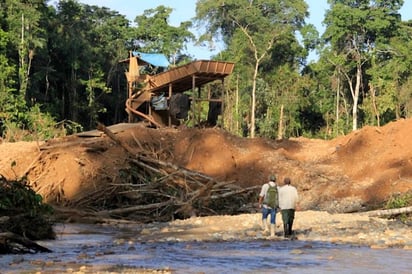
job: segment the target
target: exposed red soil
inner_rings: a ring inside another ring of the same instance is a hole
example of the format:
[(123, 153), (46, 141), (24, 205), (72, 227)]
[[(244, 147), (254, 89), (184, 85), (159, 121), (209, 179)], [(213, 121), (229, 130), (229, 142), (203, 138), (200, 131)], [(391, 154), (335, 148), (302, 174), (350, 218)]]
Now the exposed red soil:
[[(127, 125), (118, 125), (112, 128), (119, 139), (135, 148), (140, 145), (162, 154), (165, 159), (173, 164), (209, 175), (220, 181), (231, 181), (242, 187), (264, 184), (268, 175), (272, 173), (276, 174), (280, 183), (286, 176), (292, 178), (292, 184), (297, 186), (301, 199), (300, 205), (302, 209), (314, 209), (338, 212), (350, 212), (381, 205), (392, 196), (412, 190), (412, 118), (391, 123), (383, 127), (365, 127), (359, 130), (332, 140), (297, 138), (279, 141), (260, 138), (251, 139), (234, 136), (219, 128), (197, 129), (153, 129), (144, 127), (143, 124)], [(71, 136), (42, 143), (32, 142), (4, 143), (0, 144), (0, 174), (10, 180), (26, 175), (36, 189), (48, 202), (68, 201), (78, 199), (94, 191), (97, 185), (119, 182), (119, 171), (127, 166), (125, 150), (105, 135), (95, 137)]]

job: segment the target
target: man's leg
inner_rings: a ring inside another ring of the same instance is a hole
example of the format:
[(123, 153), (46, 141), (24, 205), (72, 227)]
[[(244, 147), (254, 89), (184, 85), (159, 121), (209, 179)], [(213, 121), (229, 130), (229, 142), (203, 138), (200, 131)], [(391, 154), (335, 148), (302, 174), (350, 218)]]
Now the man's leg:
[(276, 209), (270, 209), (271, 218), (270, 221), (271, 225), (270, 223), (270, 236), (273, 237), (275, 236), (275, 232), (276, 216)]
[(269, 212), (267, 208), (263, 207), (262, 208), (262, 228), (263, 232), (264, 232), (268, 231), (267, 220), (267, 219)]
[(288, 225), (288, 214), (287, 210), (281, 210), (282, 220), (283, 222), (284, 236), (285, 237), (289, 236), (288, 235), (288, 230), (289, 232)]
[(288, 210), (290, 211), (289, 214), (289, 221), (288, 219), (289, 227), (289, 235), (292, 236), (293, 234), (293, 230), (292, 230), (294, 219), (295, 214), (295, 210), (293, 209)]

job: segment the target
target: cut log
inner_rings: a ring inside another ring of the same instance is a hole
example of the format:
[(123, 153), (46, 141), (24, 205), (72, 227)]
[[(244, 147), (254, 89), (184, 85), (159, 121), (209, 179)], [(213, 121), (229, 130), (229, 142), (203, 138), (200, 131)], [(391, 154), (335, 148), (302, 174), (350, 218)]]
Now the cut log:
[(171, 205), (172, 203), (172, 201), (165, 201), (167, 202), (149, 204), (145, 205), (141, 205), (124, 208), (115, 209), (111, 210), (105, 210), (97, 212), (96, 215), (101, 216), (105, 216), (121, 214), (133, 212), (142, 210), (153, 209), (159, 208), (164, 206)]
[[(98, 124), (97, 130), (104, 132), (107, 137), (126, 151), (129, 166), (122, 173), (122, 178), (113, 178), (113, 183), (108, 185), (95, 185), (95, 189), (78, 195), (66, 204), (77, 210), (72, 212), (62, 209), (57, 212), (70, 220), (78, 219), (93, 221), (98, 221), (110, 218), (129, 218), (140, 222), (153, 221), (166, 221), (175, 218), (183, 218), (192, 216), (194, 212), (199, 215), (222, 214), (234, 214), (240, 212), (241, 205), (249, 203), (250, 199), (256, 200), (252, 195), (260, 186), (251, 188), (243, 188), (236, 185), (234, 181), (220, 181), (206, 174), (173, 164), (168, 156), (170, 153), (164, 151), (160, 148), (149, 147), (133, 136), (137, 146), (132, 146), (102, 124)], [(85, 208), (91, 210), (86, 213)]]
[(132, 155), (135, 155), (136, 153), (133, 148), (132, 148), (127, 144), (121, 141), (116, 135), (116, 134), (111, 131), (104, 125), (98, 122), (97, 129), (103, 132), (111, 139), (117, 144), (122, 147), (129, 153)]
[(407, 213), (412, 213), (412, 206), (408, 207), (406, 207), (393, 209), (379, 210), (364, 212), (360, 214), (365, 215), (366, 215), (370, 217), (389, 216), (393, 215), (397, 215)]
[(2, 232), (0, 235), (0, 253), (6, 254), (10, 253), (15, 254), (31, 253), (44, 252), (52, 252), (51, 250), (36, 243), (28, 239), (18, 235), (11, 232)]

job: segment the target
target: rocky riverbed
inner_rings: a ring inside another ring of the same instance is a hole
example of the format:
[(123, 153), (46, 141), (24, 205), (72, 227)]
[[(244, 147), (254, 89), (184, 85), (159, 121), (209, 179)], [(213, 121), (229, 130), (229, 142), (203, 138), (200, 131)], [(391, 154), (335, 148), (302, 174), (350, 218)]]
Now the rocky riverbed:
[(55, 225), (57, 240), (38, 242), (54, 252), (22, 255), (6, 255), (1, 257), (0, 262), (1, 273), (145, 273), (220, 273), (229, 271), (229, 273), (273, 273), (273, 269), (283, 273), (371, 273), (409, 273), (412, 250), (412, 232), (411, 227), (398, 221), (369, 216), (361, 213), (341, 214), (332, 214), (322, 211), (297, 211), (295, 229), (297, 239), (292, 241), (282, 238), (282, 219), (277, 213), (277, 227), (276, 236), (272, 238), (262, 232), (260, 224), (261, 214), (254, 213), (231, 216), (219, 216), (197, 217), (164, 223), (137, 224), (117, 221), (103, 225), (74, 223), (68, 224), (63, 223)]
[[(342, 214), (332, 214), (322, 211), (297, 211), (295, 219), (294, 229), (297, 240), (329, 242), (339, 244), (350, 244), (364, 246), (368, 246), (372, 248), (393, 248), (412, 249), (412, 231), (411, 226), (396, 220), (377, 217), (370, 217), (365, 214), (358, 213)], [(137, 238), (138, 241), (155, 242), (206, 241), (240, 241), (262, 239), (275, 240), (283, 240), (283, 227), (281, 215), (277, 213), (276, 236), (272, 238), (261, 230), (261, 213), (255, 213), (232, 216), (193, 217), (185, 220), (177, 220), (167, 223), (153, 223), (142, 226)]]

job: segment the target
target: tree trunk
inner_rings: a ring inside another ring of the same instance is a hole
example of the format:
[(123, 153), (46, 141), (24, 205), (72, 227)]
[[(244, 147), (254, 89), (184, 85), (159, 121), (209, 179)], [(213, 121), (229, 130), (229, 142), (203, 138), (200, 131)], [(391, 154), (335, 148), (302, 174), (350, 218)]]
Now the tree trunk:
[(236, 86), (236, 90), (235, 94), (236, 98), (235, 101), (235, 105), (236, 121), (236, 132), (242, 132), (241, 123), (239, 123), (239, 120), (242, 116), (239, 111), (239, 77), (237, 74)]
[(22, 14), (21, 17), (21, 42), (19, 50), (19, 56), (20, 60), (19, 69), (19, 74), (20, 94), (26, 99), (27, 86), (28, 76), (28, 71), (29, 69), (27, 63), (26, 65), (26, 60), (25, 49), (26, 51), (25, 42), (25, 21), (24, 14)]
[(256, 100), (256, 84), (258, 72), (259, 65), (259, 61), (256, 61), (255, 66), (253, 77), (252, 86), (252, 98), (251, 117), (251, 128), (250, 130), (251, 138), (254, 138), (255, 136), (255, 118)]
[(370, 217), (388, 216), (395, 215), (403, 214), (412, 212), (412, 206), (408, 207), (406, 207), (393, 209), (379, 210), (364, 212), (360, 214), (366, 215)]
[(336, 101), (336, 119), (335, 123), (336, 129), (335, 136), (338, 136), (339, 132), (339, 121), (340, 117), (339, 112), (340, 92), (340, 87), (341, 81), (340, 74), (338, 74), (337, 81)]
[(352, 119), (353, 119), (352, 124), (353, 125), (352, 128), (353, 131), (357, 130), (358, 126), (358, 115), (357, 117), (358, 111), (357, 113), (358, 107), (359, 95), (360, 91), (361, 79), (362, 73), (361, 64), (358, 64), (357, 67), (356, 80), (356, 84), (354, 92), (352, 95), (353, 95), (353, 100)]
[(377, 107), (376, 98), (376, 94), (375, 89), (373, 84), (370, 84), (370, 92), (371, 96), (372, 106), (374, 113), (375, 116), (377, 120), (377, 125), (379, 128), (380, 124), (380, 115)]
[(284, 118), (284, 105), (282, 104), (281, 103), (280, 114), (278, 129), (278, 134), (277, 139), (279, 140), (283, 139), (283, 134), (284, 128), (283, 130), (284, 120), (283, 122)]

